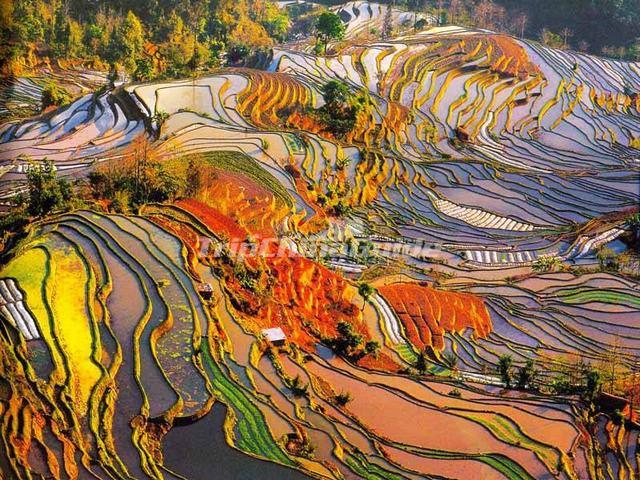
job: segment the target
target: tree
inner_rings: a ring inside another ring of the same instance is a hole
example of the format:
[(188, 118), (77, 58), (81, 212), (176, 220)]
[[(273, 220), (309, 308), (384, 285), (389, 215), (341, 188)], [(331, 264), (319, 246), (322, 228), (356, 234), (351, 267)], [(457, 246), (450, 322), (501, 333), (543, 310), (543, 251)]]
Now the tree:
[(638, 377), (638, 363), (637, 361), (630, 375), (628, 375), (624, 382), (623, 391), (625, 397), (629, 402), (629, 421), (633, 421), (636, 417), (635, 411), (638, 407), (640, 403), (640, 385)]
[(630, 45), (627, 49), (626, 55), (625, 55), (627, 60), (636, 62), (640, 61), (640, 38), (637, 38), (632, 45)]
[(380, 348), (380, 344), (376, 341), (371, 340), (364, 343), (364, 336), (356, 332), (352, 324), (345, 321), (340, 321), (337, 326), (337, 337), (324, 341), (337, 353), (351, 359), (356, 361), (367, 355), (375, 355)]
[(197, 161), (194, 157), (191, 157), (189, 161), (187, 169), (186, 178), (185, 195), (189, 197), (193, 197), (197, 195), (202, 187), (203, 183), (203, 174), (202, 170), (201, 163)]
[(372, 286), (366, 283), (361, 283), (358, 288), (358, 292), (360, 296), (362, 296), (364, 301), (363, 304), (362, 309), (363, 311), (366, 304), (366, 303), (374, 292), (374, 290)]
[(462, 0), (450, 0), (448, 10), (448, 16), (452, 24), (456, 24), (458, 20), (460, 14), (463, 7)]
[(323, 42), (325, 56), (326, 54), (329, 40), (343, 40), (346, 30), (346, 28), (340, 17), (336, 14), (329, 11), (321, 13), (318, 18), (315, 25), (318, 40)]
[(427, 357), (426, 353), (424, 351), (420, 351), (417, 356), (416, 362), (415, 366), (419, 373), (421, 374), (425, 374), (428, 368), (428, 364)]
[(538, 373), (533, 360), (529, 358), (526, 362), (526, 364), (518, 369), (517, 378), (517, 388), (521, 389), (532, 388), (533, 384)]
[(324, 100), (328, 108), (335, 110), (343, 107), (350, 100), (352, 96), (348, 86), (346, 83), (338, 80), (330, 80), (320, 88)]
[(346, 355), (347, 357), (351, 357), (355, 355), (357, 351), (361, 346), (363, 341), (363, 336), (355, 332), (352, 324), (344, 321), (340, 321), (337, 326), (338, 337), (334, 339), (330, 342), (334, 349), (339, 354)]
[(640, 251), (640, 213), (635, 213), (627, 218), (627, 224), (630, 230), (630, 241), (628, 242), (631, 246), (633, 248)]
[(144, 29), (138, 17), (131, 11), (129, 11), (121, 25), (115, 31), (112, 39), (111, 54), (114, 61), (122, 63), (129, 73), (134, 73), (137, 67), (138, 62), (142, 57), (144, 49), (145, 40)]
[(162, 42), (160, 46), (161, 51), (166, 63), (167, 72), (171, 75), (184, 75), (186, 72), (186, 68), (188, 60), (192, 54), (193, 48), (193, 39), (182, 18), (176, 12), (172, 12), (163, 23), (163, 31), (160, 33)]
[(494, 3), (490, 0), (482, 0), (473, 10), (473, 19), (476, 25), (482, 28), (494, 30), (499, 30), (503, 25), (505, 20), (506, 12), (504, 8)]
[(573, 37), (574, 35), (573, 31), (566, 27), (562, 29), (561, 33), (563, 40), (563, 49), (567, 49), (569, 46), (568, 42), (569, 38)]
[(280, 8), (273, 2), (267, 0), (264, 4), (263, 12), (260, 18), (258, 19), (261, 24), (266, 30), (270, 36), (281, 42), (286, 40), (290, 25), (289, 17), (286, 9)]
[(43, 217), (57, 210), (65, 209), (69, 204), (73, 197), (71, 186), (65, 179), (58, 179), (56, 173), (55, 167), (51, 161), (45, 160), (43, 164), (30, 166), (27, 176), (28, 192), (27, 212), (33, 216)]
[(351, 93), (348, 85), (344, 82), (337, 80), (331, 80), (321, 87), (321, 90), (325, 104), (317, 111), (323, 124), (327, 127), (328, 131), (338, 138), (342, 138), (352, 131), (356, 124), (358, 113), (362, 110), (367, 98), (363, 95), (356, 96)]
[(594, 368), (588, 365), (584, 370), (584, 377), (585, 381), (584, 396), (588, 401), (593, 401), (596, 395), (601, 391), (602, 387), (602, 381), (600, 373)]
[(229, 32), (229, 44), (233, 46), (244, 46), (249, 50), (264, 49), (272, 46), (273, 42), (272, 40), (263, 26), (257, 23), (252, 21), (247, 17), (240, 20), (235, 27)]
[(385, 8), (385, 15), (383, 20), (382, 39), (385, 40), (391, 37), (393, 33), (393, 25), (392, 6), (388, 4)]
[(153, 77), (154, 73), (154, 67), (152, 59), (148, 57), (140, 57), (136, 62), (135, 72), (133, 72), (133, 76), (136, 81), (144, 81), (149, 80)]
[(620, 338), (617, 334), (614, 338), (613, 344), (608, 347), (604, 355), (603, 362), (600, 366), (599, 370), (601, 373), (601, 379), (604, 384), (608, 385), (608, 391), (611, 393), (616, 393), (621, 374), (620, 370), (621, 362), (621, 357)]
[(507, 389), (511, 388), (512, 376), (512, 367), (513, 361), (511, 355), (507, 354), (504, 354), (499, 357), (498, 370), (501, 377), (502, 381), (505, 385)]
[(577, 45), (577, 50), (581, 52), (586, 53), (588, 52), (590, 48), (590, 43), (585, 40), (580, 40)]
[(52, 52), (58, 57), (67, 58), (76, 58), (81, 56), (84, 48), (83, 41), (84, 33), (81, 25), (70, 17), (67, 6), (60, 6), (56, 11), (53, 26), (53, 33), (51, 41)]
[(526, 14), (522, 13), (516, 19), (516, 24), (519, 25), (520, 31), (520, 38), (523, 39), (525, 34), (525, 29), (528, 19), (528, 18)]

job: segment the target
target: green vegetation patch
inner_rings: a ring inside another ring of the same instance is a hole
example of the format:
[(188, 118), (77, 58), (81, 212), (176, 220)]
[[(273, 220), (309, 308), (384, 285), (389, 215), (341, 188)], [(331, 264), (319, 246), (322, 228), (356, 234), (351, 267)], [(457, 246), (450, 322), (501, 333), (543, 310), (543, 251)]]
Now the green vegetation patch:
[(415, 364), (417, 360), (417, 356), (414, 351), (409, 344), (401, 344), (393, 347), (396, 351), (404, 361), (410, 364)]
[(501, 454), (490, 453), (482, 454), (475, 454), (451, 452), (441, 450), (404, 448), (412, 453), (429, 458), (448, 460), (472, 460), (479, 461), (490, 466), (510, 480), (535, 480), (525, 469), (516, 462)]
[(282, 134), (289, 151), (293, 154), (303, 154), (306, 149), (304, 144), (302, 140), (296, 134), (290, 133), (284, 133)]
[(274, 440), (263, 416), (259, 409), (254, 405), (240, 387), (230, 380), (210, 353), (208, 340), (204, 339), (202, 345), (203, 356), (206, 369), (213, 386), (222, 395), (222, 399), (237, 415), (236, 429), (239, 434), (236, 440), (236, 446), (244, 451), (252, 453), (288, 466), (294, 466), (293, 462), (288, 458)]
[[(216, 151), (197, 154), (212, 167), (234, 173), (245, 175), (258, 184), (271, 191), (278, 200), (289, 207), (293, 207), (293, 202), (288, 192), (275, 177), (268, 172), (256, 161), (244, 153), (233, 151)], [(178, 158), (179, 161), (189, 162), (190, 155)]]
[(573, 304), (579, 304), (591, 302), (599, 302), (617, 305), (622, 304), (640, 309), (640, 298), (627, 293), (610, 290), (602, 289), (576, 288), (571, 289), (565, 289), (555, 292), (558, 297), (562, 298), (565, 302)]
[(403, 480), (404, 477), (394, 474), (376, 465), (370, 463), (361, 455), (345, 455), (344, 460), (350, 469), (359, 476), (367, 480)]
[(495, 437), (504, 442), (514, 446), (525, 448), (537, 453), (548, 465), (552, 467), (556, 465), (560, 454), (553, 448), (529, 437), (521, 430), (519, 426), (509, 419), (497, 414), (492, 414), (487, 418), (481, 415), (476, 415), (464, 413), (460, 415), (482, 425), (490, 431)]

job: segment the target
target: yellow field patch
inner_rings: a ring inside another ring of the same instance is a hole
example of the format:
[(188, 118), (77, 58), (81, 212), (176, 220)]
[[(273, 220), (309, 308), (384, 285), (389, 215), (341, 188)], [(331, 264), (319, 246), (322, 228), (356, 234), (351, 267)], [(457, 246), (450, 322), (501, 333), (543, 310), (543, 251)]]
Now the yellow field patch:
[(41, 330), (44, 334), (49, 328), (49, 317), (45, 305), (43, 295), (43, 285), (46, 275), (46, 254), (44, 250), (37, 248), (30, 248), (23, 253), (13, 258), (0, 273), (0, 278), (5, 278), (10, 277), (16, 279), (20, 287), (25, 293), (25, 302), (37, 320)]
[(95, 283), (89, 276), (86, 266), (75, 250), (69, 247), (51, 249), (51, 278), (47, 286), (47, 292), (54, 318), (53, 331), (67, 359), (71, 377), (70, 382), (73, 395), (75, 400), (81, 402), (80, 412), (84, 413), (92, 389), (100, 377), (100, 370), (92, 359), (94, 340), (92, 332), (92, 322), (88, 306), (95, 293)]

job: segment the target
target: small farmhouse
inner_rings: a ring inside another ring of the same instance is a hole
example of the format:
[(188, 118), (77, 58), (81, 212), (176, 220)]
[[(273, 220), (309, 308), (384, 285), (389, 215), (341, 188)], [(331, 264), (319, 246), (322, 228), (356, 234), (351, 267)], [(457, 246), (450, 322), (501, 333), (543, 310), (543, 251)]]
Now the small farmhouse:
[(261, 330), (262, 337), (266, 339), (272, 346), (283, 346), (286, 341), (286, 336), (282, 329), (278, 327), (273, 328), (265, 329)]
[(206, 283), (198, 286), (198, 292), (203, 299), (205, 300), (209, 300), (211, 299), (213, 294), (213, 290), (212, 286), (208, 283)]

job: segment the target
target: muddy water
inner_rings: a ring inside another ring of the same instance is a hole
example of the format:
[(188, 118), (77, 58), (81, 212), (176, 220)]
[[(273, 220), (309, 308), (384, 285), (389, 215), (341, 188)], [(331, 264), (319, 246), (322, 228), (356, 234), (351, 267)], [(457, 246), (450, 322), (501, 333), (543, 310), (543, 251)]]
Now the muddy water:
[[(136, 450), (131, 441), (132, 430), (129, 424), (130, 419), (139, 412), (142, 404), (142, 399), (133, 375), (133, 332), (136, 326), (135, 322), (140, 318), (145, 307), (144, 298), (141, 287), (124, 262), (113, 254), (95, 233), (92, 238), (99, 244), (113, 281), (113, 288), (107, 300), (107, 306), (110, 316), (110, 323), (122, 347), (123, 363), (116, 376), (116, 382), (118, 386), (118, 396), (113, 428), (114, 440), (118, 453), (132, 474), (141, 478), (145, 478), (139, 465), (140, 459)], [(82, 234), (91, 236), (92, 232), (82, 225), (75, 222), (67, 222), (61, 229), (86, 251), (91, 251), (97, 247)]]
[(508, 456), (528, 470), (534, 477), (543, 478), (547, 473), (541, 462), (530, 452), (499, 441), (478, 424), (436, 407), (418, 405), (389, 389), (368, 384), (351, 376), (336, 371), (318, 362), (309, 362), (306, 366), (307, 370), (325, 379), (337, 389), (351, 392), (352, 400), (346, 408), (378, 435), (400, 443), (431, 449), (441, 449), (445, 444), (447, 450), (475, 454), (488, 451)]
[(223, 424), (226, 413), (226, 407), (218, 402), (214, 406), (209, 414), (200, 420), (190, 425), (174, 427), (165, 437), (163, 443), (164, 464), (166, 468), (190, 480), (301, 480), (310, 478), (297, 471), (274, 463), (261, 460), (242, 453), (230, 447), (226, 443), (223, 431)]

